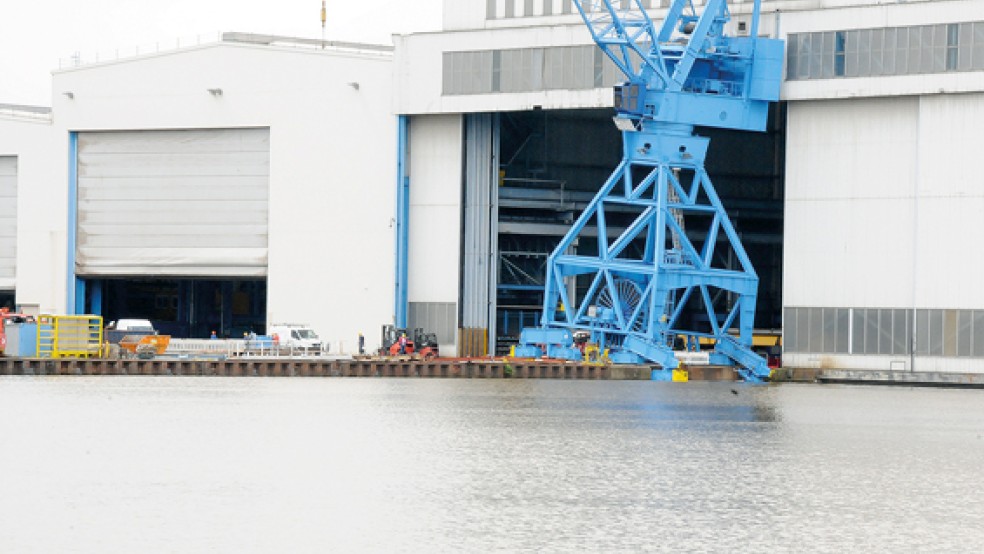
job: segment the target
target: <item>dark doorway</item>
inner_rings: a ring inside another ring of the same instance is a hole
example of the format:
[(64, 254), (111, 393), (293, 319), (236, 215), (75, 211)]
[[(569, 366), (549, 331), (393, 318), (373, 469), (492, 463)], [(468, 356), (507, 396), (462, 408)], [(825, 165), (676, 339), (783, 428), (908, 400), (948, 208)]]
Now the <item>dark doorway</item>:
[[(265, 333), (267, 284), (265, 280), (246, 280), (203, 278), (186, 279), (110, 279), (89, 282), (87, 288), (87, 306), (91, 312), (100, 309), (106, 322), (127, 318), (151, 319), (158, 332), (180, 338), (208, 338), (213, 330), (221, 338), (239, 338), (250, 332)], [(98, 292), (101, 286), (101, 300)]]
[[(497, 306), (497, 349), (503, 354), (517, 339), (522, 327), (539, 325), (546, 258), (621, 160), (621, 134), (613, 125), (611, 109), (587, 109), (583, 110), (539, 110), (500, 114), (499, 263)], [(755, 327), (762, 329), (779, 328), (781, 319), (782, 257), (786, 107), (783, 103), (773, 105), (766, 132), (757, 133), (698, 128), (697, 134), (711, 138), (706, 168), (760, 278)], [(589, 255), (593, 244), (578, 244), (578, 251)]]
[(0, 290), (0, 308), (7, 308), (11, 311), (15, 311), (15, 291)]

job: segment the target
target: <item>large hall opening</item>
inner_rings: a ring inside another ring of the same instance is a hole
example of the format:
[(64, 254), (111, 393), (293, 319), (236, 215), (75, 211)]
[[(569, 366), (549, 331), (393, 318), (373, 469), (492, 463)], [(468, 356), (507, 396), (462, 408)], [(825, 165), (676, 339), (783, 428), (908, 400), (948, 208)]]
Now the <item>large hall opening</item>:
[(206, 277), (193, 278), (113, 278), (87, 282), (86, 301), (88, 313), (101, 313), (106, 323), (123, 319), (149, 319), (159, 333), (179, 338), (209, 338), (214, 330), (218, 338), (241, 338), (249, 332), (265, 334), (267, 297), (267, 282), (262, 279), (221, 279)]
[[(612, 109), (587, 109), (583, 110), (534, 110), (498, 114), (499, 151), (496, 294), (496, 352), (504, 355), (517, 340), (523, 327), (537, 325), (541, 314), (547, 257), (622, 159), (621, 135), (612, 122)], [(697, 127), (697, 134), (711, 138), (705, 167), (760, 279), (755, 324), (759, 330), (772, 330), (781, 327), (782, 257), (784, 183), (785, 104), (773, 104), (766, 132), (756, 133)], [(579, 244), (585, 254), (596, 245)], [(738, 260), (722, 260), (726, 265)]]

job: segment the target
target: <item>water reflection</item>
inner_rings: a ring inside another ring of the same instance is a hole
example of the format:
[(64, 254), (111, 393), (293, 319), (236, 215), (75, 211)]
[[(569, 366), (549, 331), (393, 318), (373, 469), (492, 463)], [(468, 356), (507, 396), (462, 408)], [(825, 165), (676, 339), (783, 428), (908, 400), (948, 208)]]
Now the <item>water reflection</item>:
[(0, 378), (0, 552), (400, 552), (887, 551), (978, 551), (983, 544), (978, 524), (984, 517), (984, 496), (975, 493), (984, 452), (984, 408), (980, 392), (807, 386), (747, 386), (724, 383), (601, 382), (500, 380), (123, 378)]

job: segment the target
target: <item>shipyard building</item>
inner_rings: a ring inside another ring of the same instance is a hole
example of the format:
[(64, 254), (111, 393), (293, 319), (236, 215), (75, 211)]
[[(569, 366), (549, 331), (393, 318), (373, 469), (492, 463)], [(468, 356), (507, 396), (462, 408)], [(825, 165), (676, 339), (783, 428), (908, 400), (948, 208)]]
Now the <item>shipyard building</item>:
[[(373, 343), (380, 325), (391, 322), (436, 332), (444, 350), (465, 355), (504, 352), (540, 312), (546, 258), (622, 157), (620, 135), (612, 123), (612, 86), (623, 78), (594, 44), (570, 0), (471, 0), (444, 2), (443, 31), (394, 37), (393, 49), (230, 34), (218, 42), (54, 71), (50, 112), (19, 107), (0, 108), (0, 291), (0, 300), (38, 311), (150, 317), (170, 332), (201, 337), (217, 326), (228, 336), (287, 320), (309, 322), (331, 343), (352, 345), (360, 331)], [(756, 328), (782, 331), (785, 366), (978, 372), (984, 352), (984, 295), (977, 276), (984, 263), (974, 244), (984, 233), (984, 191), (973, 152), (984, 117), (984, 1), (931, 0), (888, 3), (865, 0), (765, 0), (757, 34), (787, 40), (781, 101), (772, 107), (766, 133), (697, 129), (711, 140), (706, 167), (760, 277)], [(730, 35), (748, 34), (752, 2), (731, 2)], [(654, 19), (661, 19), (667, 0), (642, 0)]]

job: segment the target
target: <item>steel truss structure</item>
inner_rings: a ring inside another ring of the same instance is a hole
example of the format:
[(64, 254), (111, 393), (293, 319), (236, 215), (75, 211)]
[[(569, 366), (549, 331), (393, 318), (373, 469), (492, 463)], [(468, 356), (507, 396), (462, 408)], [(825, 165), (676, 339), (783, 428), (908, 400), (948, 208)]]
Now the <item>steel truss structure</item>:
[[(730, 16), (726, 0), (709, 0), (699, 15), (690, 0), (674, 0), (658, 30), (640, 3), (605, 0), (573, 0), (597, 44), (629, 79), (615, 88), (616, 124), (623, 134), (623, 159), (548, 259), (541, 327), (524, 330), (516, 355), (580, 359), (581, 353), (573, 344), (574, 333), (585, 332), (618, 363), (654, 362), (667, 371), (679, 366), (673, 347), (697, 348), (701, 337), (714, 340), (714, 361), (731, 363), (746, 380), (761, 381), (770, 374), (765, 360), (751, 351), (758, 278), (704, 167), (709, 140), (694, 133), (695, 125), (758, 131), (765, 130), (769, 102), (778, 100), (783, 44), (779, 40), (756, 37), (760, 0), (755, 0), (749, 36), (731, 37), (723, 35)], [(691, 313), (696, 307), (703, 317), (682, 317), (688, 306)], [(581, 236), (590, 225), (597, 230), (596, 237)], [(618, 235), (610, 233), (610, 226), (625, 229)]]

